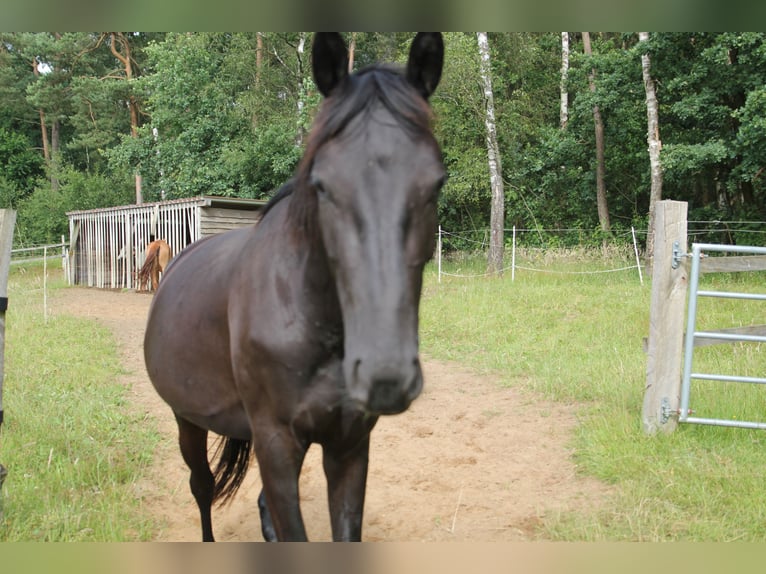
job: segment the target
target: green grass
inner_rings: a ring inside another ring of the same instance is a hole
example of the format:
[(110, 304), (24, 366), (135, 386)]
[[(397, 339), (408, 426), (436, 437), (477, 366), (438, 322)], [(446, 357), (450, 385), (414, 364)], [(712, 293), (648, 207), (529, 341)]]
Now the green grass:
[[(649, 328), (650, 279), (641, 287), (636, 270), (591, 274), (581, 273), (631, 265), (628, 258), (592, 260), (569, 254), (563, 261), (550, 260), (518, 263), (547, 272), (518, 271), (513, 282), (508, 271), (503, 278), (436, 278), (435, 266), (428, 267), (421, 310), (422, 350), (433, 357), (458, 361), (477, 370), (496, 374), (504, 385), (524, 387), (561, 402), (580, 404), (580, 423), (572, 444), (579, 470), (614, 486), (613, 497), (589, 511), (550, 516), (543, 525), (544, 535), (557, 540), (600, 541), (766, 541), (766, 436), (763, 431), (686, 424), (669, 436), (645, 437), (640, 424), (646, 372), (646, 357), (641, 343)], [(759, 385), (694, 382), (691, 405), (697, 416), (766, 421), (766, 389)], [(766, 350), (763, 345), (739, 344), (697, 349), (694, 369), (762, 377), (766, 369)], [(763, 323), (765, 303), (709, 299), (699, 306), (698, 328), (720, 328)], [(713, 275), (703, 278), (703, 288), (764, 292), (763, 273)], [(485, 261), (443, 261), (443, 269), (463, 273), (484, 272)]]
[[(548, 272), (517, 271), (516, 278), (444, 278), (438, 284), (433, 264), (427, 270), (421, 314), (423, 350), (432, 357), (454, 360), (480, 371), (495, 374), (503, 385), (523, 387), (560, 402), (579, 404), (580, 422), (572, 442), (579, 471), (613, 485), (613, 496), (588, 511), (547, 516), (542, 535), (557, 540), (598, 541), (765, 541), (766, 533), (766, 435), (761, 431), (682, 424), (673, 435), (646, 437), (640, 428), (646, 364), (641, 340), (648, 334), (650, 282), (640, 286), (636, 269), (614, 273), (584, 274), (630, 265), (629, 257), (607, 260), (569, 252), (562, 261), (548, 255), (526, 258), (518, 263)], [(0, 525), (0, 541), (114, 541), (151, 539), (157, 527), (142, 511), (132, 485), (146, 468), (157, 437), (139, 421), (126, 400), (125, 389), (115, 382), (120, 374), (115, 340), (94, 322), (61, 315), (43, 320), (41, 268), (13, 269), (9, 283), (10, 307), (7, 314), (4, 404), (7, 419), (0, 432), (0, 460), (10, 471), (4, 487), (4, 520)], [(703, 382), (693, 387), (692, 404), (697, 416), (766, 420), (763, 386)], [(699, 368), (748, 375), (766, 373), (766, 351), (763, 346), (738, 344), (699, 349)], [(699, 309), (699, 328), (718, 328), (763, 323), (763, 309), (755, 302), (704, 300)], [(704, 278), (704, 288), (763, 291), (764, 274), (710, 275)], [(444, 261), (445, 271), (483, 273), (485, 265), (481, 260)], [(52, 272), (52, 290), (64, 287), (59, 275)]]
[[(43, 318), (42, 266), (20, 267), (13, 266), (9, 280), (9, 309), (6, 315), (5, 375), (3, 394), (5, 421), (0, 432), (0, 462), (9, 470), (3, 491), (4, 520), (0, 523), (0, 541), (130, 541), (150, 539), (156, 527), (140, 508), (140, 499), (132, 488), (134, 483), (148, 465), (157, 436), (131, 408), (126, 396), (127, 389), (117, 382), (121, 373), (114, 339), (109, 332), (92, 321), (64, 315)], [(59, 270), (49, 272), (51, 290), (65, 287)]]

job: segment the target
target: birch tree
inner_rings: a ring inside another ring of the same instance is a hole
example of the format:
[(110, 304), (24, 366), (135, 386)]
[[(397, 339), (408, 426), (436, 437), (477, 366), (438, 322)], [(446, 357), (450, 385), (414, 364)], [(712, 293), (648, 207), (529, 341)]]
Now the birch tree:
[(661, 142), (659, 134), (658, 105), (655, 88), (655, 84), (650, 71), (650, 58), (647, 45), (650, 35), (646, 32), (639, 32), (639, 39), (643, 48), (641, 58), (643, 79), (646, 96), (647, 118), (647, 139), (650, 164), (651, 183), (649, 209), (649, 221), (647, 239), (647, 259), (649, 263), (648, 268), (651, 269), (651, 261), (653, 256), (655, 217), (656, 204), (662, 199), (662, 184), (663, 176), (660, 158)]
[(561, 32), (562, 56), (560, 90), (560, 125), (561, 129), (565, 128), (568, 122), (568, 93), (567, 82), (569, 67), (569, 36), (568, 32)]
[(490, 240), (488, 259), (488, 271), (495, 274), (502, 274), (503, 264), (504, 229), (504, 192), (501, 162), (497, 139), (493, 92), (492, 88), (490, 58), (488, 39), (486, 32), (478, 32), (477, 36), (480, 56), (480, 72), (484, 94), (485, 106), (486, 143), (487, 147), (491, 190)]
[(296, 146), (301, 148), (307, 131), (308, 119), (306, 116), (306, 101), (308, 89), (308, 85), (311, 80), (307, 75), (309, 66), (304, 66), (304, 59), (306, 40), (306, 32), (301, 32), (296, 50), (297, 54), (298, 68), (299, 94), (297, 104), (297, 108), (298, 122), (296, 138)]
[[(602, 231), (609, 232), (611, 228), (606, 192), (605, 175), (604, 127), (599, 107), (596, 103), (593, 108), (595, 131), (596, 156), (597, 160), (596, 171), (596, 188), (598, 217)], [(592, 57), (592, 51), (589, 32), (582, 32), (584, 52), (588, 57)], [(592, 93), (596, 92), (595, 79), (595, 68), (589, 74), (589, 86)]]
[(354, 63), (356, 48), (356, 32), (352, 32), (350, 41), (348, 49), (348, 70), (349, 74), (353, 73), (354, 69)]

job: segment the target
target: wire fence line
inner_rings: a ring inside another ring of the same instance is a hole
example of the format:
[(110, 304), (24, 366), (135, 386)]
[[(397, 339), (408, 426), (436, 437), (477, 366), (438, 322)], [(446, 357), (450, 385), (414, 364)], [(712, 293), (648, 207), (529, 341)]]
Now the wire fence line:
[[(640, 282), (643, 286), (643, 277), (637, 239), (637, 231), (633, 228), (627, 232), (614, 235), (629, 238), (636, 264), (603, 270), (573, 271), (546, 269), (524, 265), (519, 265), (516, 260), (518, 243), (518, 235), (522, 233), (537, 233), (544, 232), (549, 233), (554, 230), (530, 229), (521, 229), (514, 227), (503, 232), (510, 232), (512, 237), (511, 250), (511, 264), (502, 268), (501, 273), (510, 271), (513, 282), (516, 270), (523, 270), (529, 272), (569, 275), (594, 275), (632, 270), (636, 268)], [(440, 225), (437, 240), (437, 257), (438, 281), (441, 282), (441, 276), (468, 278), (487, 277), (496, 274), (490, 270), (483, 273), (459, 273), (444, 271), (443, 264), (444, 241), (453, 238), (459, 239), (460, 246), (464, 249), (468, 246), (475, 251), (484, 251), (489, 247), (488, 230), (478, 230), (470, 232), (458, 232), (443, 230)], [(565, 230), (556, 230), (566, 232), (583, 233), (582, 229), (573, 228)], [(543, 251), (547, 248), (535, 246), (523, 248)], [(478, 233), (480, 238), (476, 239)]]
[(69, 244), (65, 242), (63, 235), (60, 243), (40, 245), (11, 249), (11, 264), (17, 264), (37, 262), (61, 257), (65, 261), (68, 251)]
[(60, 258), (62, 267), (66, 276), (68, 276), (69, 252), (69, 246), (62, 235), (60, 243), (33, 246), (13, 249), (11, 251), (11, 265), (18, 264), (26, 264), (34, 262), (43, 262), (42, 287), (33, 291), (43, 290), (43, 314), (45, 323), (48, 323), (48, 261), (52, 259), (56, 259)]
[[(512, 263), (500, 269), (502, 273), (510, 272), (514, 280), (516, 270), (539, 273), (580, 275), (601, 274), (637, 270), (641, 284), (643, 284), (641, 253), (649, 231), (645, 229), (622, 229), (606, 235), (597, 229), (573, 228), (523, 228), (514, 226), (503, 230), (506, 236), (512, 236), (512, 242), (506, 249), (510, 248)], [(573, 271), (545, 269), (526, 264), (519, 264), (516, 260), (517, 251), (526, 254), (533, 252), (555, 252), (578, 251), (590, 245), (594, 246), (606, 239), (612, 245), (630, 247), (635, 264), (610, 269), (587, 271)], [(745, 241), (749, 244), (762, 243), (766, 246), (766, 222), (745, 220), (732, 221), (716, 220), (689, 220), (687, 234), (689, 240), (735, 244)], [(446, 230), (439, 227), (437, 254), (440, 281), (442, 275), (452, 277), (475, 278), (491, 276), (494, 272), (474, 273), (447, 272), (442, 267), (442, 255), (447, 251), (485, 254), (489, 247), (490, 229), (477, 229), (465, 231)], [(445, 241), (453, 249), (444, 249)]]
[[(510, 272), (514, 280), (516, 270), (548, 274), (577, 275), (594, 275), (636, 270), (643, 285), (642, 266), (640, 261), (638, 237), (645, 238), (648, 232), (644, 229), (621, 230), (610, 234), (610, 240), (616, 244), (623, 240), (625, 244), (631, 246), (636, 264), (601, 270), (583, 271), (573, 271), (546, 269), (518, 264), (515, 259), (517, 250), (546, 252), (556, 250), (578, 249), (604, 234), (597, 230), (574, 227), (568, 228), (523, 228), (515, 226), (503, 229), (503, 233), (512, 235), (511, 255), (512, 263), (500, 269), (501, 273)], [(442, 268), (443, 242), (453, 238), (457, 244), (456, 251), (483, 252), (489, 248), (490, 229), (477, 229), (465, 231), (449, 231), (439, 227), (437, 251), (439, 282), (442, 276), (469, 278), (489, 277), (495, 272), (471, 273), (455, 273), (446, 271)], [(766, 222), (743, 220), (739, 221), (707, 220), (688, 220), (687, 236), (695, 241), (702, 237), (709, 237), (713, 234), (725, 233), (730, 238), (738, 233), (747, 236), (766, 235)], [(45, 261), (60, 257), (64, 268), (68, 265), (68, 244), (63, 235), (59, 243), (16, 248), (11, 251), (11, 265)], [(530, 235), (536, 239), (520, 245), (518, 236)], [(570, 235), (569, 241), (556, 241), (555, 238)], [(573, 242), (572, 237), (580, 238), (580, 242)]]
[[(766, 222), (745, 220), (737, 221), (723, 221), (715, 220), (711, 221), (689, 220), (687, 233), (689, 237), (694, 236), (729, 234), (757, 235), (766, 236)], [(517, 234), (528, 234), (539, 237), (544, 236), (539, 242), (542, 248), (553, 239), (552, 238), (570, 234), (591, 240), (595, 237), (601, 238), (605, 236), (600, 230), (577, 227), (564, 228), (560, 227), (554, 228), (537, 227), (531, 228), (515, 227)], [(442, 230), (443, 235), (456, 237), (468, 242), (488, 245), (490, 230), (486, 228), (478, 228), (473, 230), (455, 231)], [(612, 230), (608, 235), (610, 240), (629, 239), (634, 232), (637, 237), (645, 238), (649, 232), (645, 228), (637, 229), (633, 226), (629, 229)], [(502, 229), (505, 234), (513, 233), (514, 227)], [(483, 238), (479, 240), (474, 238), (478, 236)]]
[(636, 269), (639, 265), (633, 265), (629, 266), (603, 270), (589, 271), (565, 271), (533, 268), (519, 265), (515, 265), (515, 269), (537, 272), (543, 273), (560, 274), (583, 275), (593, 275), (602, 274), (625, 271), (627, 270)]

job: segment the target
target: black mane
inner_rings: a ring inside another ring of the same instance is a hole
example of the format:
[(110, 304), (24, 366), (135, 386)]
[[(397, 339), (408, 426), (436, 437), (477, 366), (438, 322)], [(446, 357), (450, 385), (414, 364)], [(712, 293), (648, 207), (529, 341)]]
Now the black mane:
[(261, 211), (261, 219), (278, 203), (287, 196), (291, 195), (295, 187), (295, 180), (293, 177), (281, 186), (280, 186)]

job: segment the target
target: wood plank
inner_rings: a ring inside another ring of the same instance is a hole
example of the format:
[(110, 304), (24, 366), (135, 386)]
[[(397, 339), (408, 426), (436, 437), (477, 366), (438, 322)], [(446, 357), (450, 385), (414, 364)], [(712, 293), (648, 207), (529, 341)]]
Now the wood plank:
[[(766, 325), (752, 325), (752, 326), (717, 329), (714, 331), (706, 331), (709, 332), (725, 334), (742, 335), (766, 336)], [(720, 344), (732, 343), (737, 342), (727, 339), (703, 338), (695, 338), (693, 345), (695, 347), (703, 347)]]
[(734, 256), (704, 257), (700, 259), (700, 270), (702, 273), (725, 272), (758, 271), (766, 270), (766, 256), (756, 256)]
[(200, 209), (200, 226), (201, 235), (204, 237), (255, 224), (260, 218), (260, 211), (229, 209), (207, 207)]

